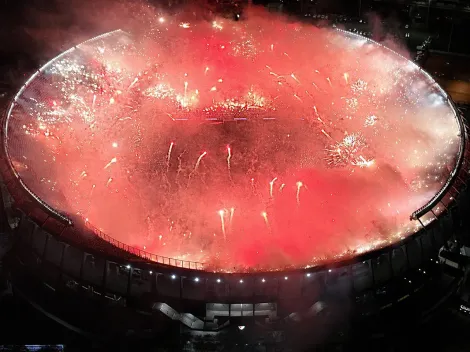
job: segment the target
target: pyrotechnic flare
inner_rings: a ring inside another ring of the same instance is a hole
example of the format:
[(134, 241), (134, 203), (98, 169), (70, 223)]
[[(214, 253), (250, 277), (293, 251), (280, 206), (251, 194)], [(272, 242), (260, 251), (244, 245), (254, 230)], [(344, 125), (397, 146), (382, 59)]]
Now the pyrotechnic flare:
[(117, 162), (117, 158), (115, 157), (113, 158), (112, 158), (110, 162), (103, 168), (106, 169), (112, 165), (113, 164)]
[(277, 179), (277, 177), (275, 177), (271, 182), (270, 180), (269, 187), (270, 185), (269, 191), (270, 197), (273, 198), (273, 186), (275, 182)]
[(223, 210), (219, 210), (219, 213), (218, 211), (220, 218), (221, 222), (221, 226), (224, 237), (224, 240), (226, 240), (225, 223), (224, 219), (225, 215), (225, 211)]
[(322, 128), (321, 132), (330, 139), (332, 140), (333, 138), (323, 129)]
[(231, 157), (231, 149), (229, 145), (227, 147), (227, 165), (229, 176), (230, 178), (231, 176), (231, 167), (230, 163)]
[(128, 90), (130, 90), (138, 81), (138, 77), (135, 77), (135, 78), (131, 84), (129, 85)]
[(297, 188), (296, 197), (298, 207), (300, 204), (300, 190), (303, 185), (304, 184), (300, 181), (299, 180), (296, 184)]
[(174, 144), (174, 142), (171, 142), (168, 150), (167, 157), (167, 174), (170, 166), (170, 160), (172, 151)]
[(267, 212), (266, 211), (262, 211), (264, 212), (261, 212), (261, 215), (263, 218), (267, 227), (268, 227), (269, 230), (270, 228), (268, 218)]
[(197, 160), (196, 164), (195, 165), (194, 171), (198, 171), (197, 170), (202, 159), (207, 153), (205, 150), (199, 157)]
[(293, 79), (294, 80), (299, 84), (302, 84), (300, 82), (294, 74), (295, 73), (291, 73), (291, 76)]

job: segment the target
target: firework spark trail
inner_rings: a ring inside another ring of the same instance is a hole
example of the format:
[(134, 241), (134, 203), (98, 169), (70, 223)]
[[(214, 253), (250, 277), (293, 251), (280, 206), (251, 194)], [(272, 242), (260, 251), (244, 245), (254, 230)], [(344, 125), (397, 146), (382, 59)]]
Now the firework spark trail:
[(292, 95), (299, 101), (302, 103), (303, 103), (302, 99), (296, 94)]
[(251, 188), (252, 194), (256, 194), (255, 193), (254, 178), (251, 178), (250, 183), (251, 181)]
[(219, 210), (219, 212), (218, 212), (220, 217), (221, 225), (222, 233), (223, 231), (224, 240), (226, 240), (225, 222), (224, 218), (225, 216), (225, 211), (223, 210)]
[(172, 151), (174, 144), (174, 142), (171, 142), (168, 150), (167, 157), (167, 173), (168, 173), (170, 165), (170, 160)]
[(227, 164), (227, 166), (230, 179), (231, 177), (231, 166), (230, 162), (232, 154), (231, 153), (231, 148), (229, 144), (227, 147)]
[(207, 153), (205, 150), (198, 158), (194, 168), (192, 172), (189, 174), (188, 179), (188, 188), (193, 174), (197, 172), (199, 166), (202, 159)]
[(303, 185), (304, 184), (300, 181), (299, 180), (296, 184), (297, 187), (296, 196), (297, 205), (300, 206), (300, 192), (301, 188)]
[(277, 177), (276, 177), (271, 181), (269, 183), (269, 190), (270, 198), (273, 198), (273, 188), (274, 184), (277, 179)]
[(196, 172), (199, 166), (202, 159), (206, 154), (207, 156), (207, 152), (205, 150), (198, 158), (194, 168), (193, 172)]
[(94, 94), (93, 97), (92, 106), (92, 110), (94, 110), (95, 106), (97, 96), (96, 98), (96, 94)]
[(320, 131), (327, 137), (332, 140), (334, 139), (323, 129)]
[(298, 84), (302, 84), (301, 83), (294, 74), (295, 73), (291, 73), (291, 75), (290, 75), (292, 79), (298, 83)]
[(92, 186), (92, 188), (89, 194), (87, 208), (85, 212), (85, 215), (88, 214), (89, 211), (91, 206), (93, 194), (94, 192), (94, 190), (96, 186), (94, 183)]
[(285, 184), (284, 182), (283, 185), (282, 183), (279, 189), (279, 192), (282, 192), (283, 188), (284, 190)]
[(262, 211), (264, 212), (261, 212), (261, 216), (262, 216), (266, 225), (269, 231), (270, 229), (271, 231), (270, 225), (268, 219), (268, 215), (266, 211)]
[(344, 77), (346, 84), (349, 84), (349, 74), (348, 73), (344, 73), (343, 77)]
[(112, 176), (111, 178), (110, 176), (106, 184), (106, 187), (110, 186), (109, 185), (113, 180)]
[(138, 81), (138, 77), (135, 77), (135, 78), (131, 84), (129, 85), (128, 90), (130, 90)]
[(115, 157), (111, 159), (111, 161), (103, 168), (105, 169), (109, 168), (111, 165), (117, 162), (117, 158)]
[(184, 150), (177, 158), (178, 162), (178, 166), (176, 175), (176, 179), (175, 180), (178, 185), (178, 183), (179, 175), (183, 169), (182, 166), (182, 157), (186, 150)]
[(332, 83), (329, 77), (326, 78), (326, 79), (328, 82), (330, 86), (331, 87), (332, 87)]

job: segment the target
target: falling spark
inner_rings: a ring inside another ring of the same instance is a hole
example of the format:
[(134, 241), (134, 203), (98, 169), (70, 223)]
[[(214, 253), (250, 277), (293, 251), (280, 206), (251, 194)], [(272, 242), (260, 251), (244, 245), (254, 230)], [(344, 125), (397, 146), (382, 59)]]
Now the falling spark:
[(331, 88), (332, 86), (332, 85), (331, 81), (329, 77), (326, 78), (326, 79), (328, 82), (330, 86)]
[(272, 52), (274, 49), (274, 44), (273, 45), (272, 43), (270, 47)]
[(110, 162), (103, 168), (106, 169), (112, 165), (112, 164), (117, 162), (117, 158), (115, 157), (113, 158), (112, 158)]
[(267, 227), (269, 228), (269, 224), (267, 212), (266, 211), (262, 211), (264, 212), (261, 212), (261, 215), (263, 218)]
[(110, 177), (107, 182), (106, 187), (110, 186), (109, 185), (113, 180), (114, 179)]
[(348, 83), (349, 79), (349, 74), (348, 73), (344, 73), (343, 77), (344, 77), (346, 84), (349, 84), (349, 81)]
[(186, 29), (190, 28), (190, 24), (188, 23), (180, 23), (179, 27), (180, 26), (182, 28)]
[(326, 131), (322, 129), (321, 132), (330, 139), (332, 139), (332, 138)]
[(168, 172), (170, 165), (170, 160), (172, 151), (174, 144), (174, 142), (171, 142), (168, 150), (167, 159), (167, 172)]
[(230, 223), (232, 223), (235, 209), (233, 206), (230, 210)]
[(216, 21), (213, 21), (212, 26), (215, 29), (222, 30), (223, 28), (221, 24)]
[(361, 155), (358, 157), (362, 160), (360, 160), (356, 162), (355, 161), (355, 165), (361, 167), (361, 168), (365, 167), (369, 167), (373, 165), (374, 164), (374, 160), (373, 159), (369, 160), (367, 160)]
[(205, 150), (198, 158), (194, 168), (194, 171), (192, 172), (196, 172), (202, 159), (207, 153)]
[(299, 84), (301, 84), (301, 83), (294, 74), (295, 73), (291, 73), (291, 77)]
[(283, 185), (282, 183), (279, 189), (279, 192), (283, 192), (281, 191), (283, 190), (285, 186), (284, 182)]
[(92, 105), (92, 109), (94, 109), (96, 101), (96, 94), (94, 94), (93, 97)]
[(230, 171), (230, 165), (231, 153), (231, 149), (229, 145), (227, 147), (227, 154), (228, 152), (227, 160), (228, 168)]
[(303, 185), (304, 184), (300, 181), (299, 180), (296, 184), (297, 186), (297, 190), (296, 195), (297, 205), (300, 205), (300, 190)]
[(275, 177), (272, 181), (271, 180), (269, 184), (270, 186), (270, 197), (273, 198), (273, 186), (275, 182), (277, 179), (277, 177)]
[(128, 90), (130, 90), (138, 81), (138, 77), (135, 77), (135, 78), (131, 84), (129, 85)]
[(205, 70), (204, 74), (207, 75), (208, 70), (209, 72), (209, 67), (206, 67)]
[(302, 103), (303, 102), (301, 98), (296, 94), (294, 94), (294, 97)]
[(254, 182), (254, 178), (251, 178), (250, 182), (251, 180), (251, 187), (252, 193), (255, 193)]
[(225, 222), (224, 219), (225, 211), (223, 210), (219, 210), (219, 213), (218, 211), (221, 221), (221, 226), (224, 237), (224, 240), (226, 240)]

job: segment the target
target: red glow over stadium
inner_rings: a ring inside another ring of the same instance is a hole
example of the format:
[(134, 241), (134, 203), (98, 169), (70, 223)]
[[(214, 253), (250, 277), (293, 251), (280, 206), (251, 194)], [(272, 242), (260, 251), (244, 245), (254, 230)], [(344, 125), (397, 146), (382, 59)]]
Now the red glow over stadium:
[(18, 94), (9, 115), (7, 148), (15, 170), (34, 194), (73, 220), (80, 218), (118, 240), (162, 256), (205, 263), (209, 270), (238, 271), (298, 268), (346, 258), (394, 243), (418, 230), (419, 222), (410, 220), (410, 214), (427, 203), (442, 187), (454, 167), (460, 139), (458, 122), (444, 92), (429, 76), (404, 57), (370, 40), (342, 31), (292, 23), (265, 13), (251, 13), (245, 21), (233, 22), (222, 18), (211, 22), (156, 13), (149, 27), (132, 35), (120, 30), (89, 40), (48, 62)]

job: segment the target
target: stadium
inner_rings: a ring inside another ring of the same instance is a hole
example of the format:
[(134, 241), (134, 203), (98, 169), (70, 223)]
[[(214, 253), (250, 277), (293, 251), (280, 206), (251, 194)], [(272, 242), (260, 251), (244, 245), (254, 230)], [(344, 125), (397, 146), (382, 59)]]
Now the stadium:
[[(333, 339), (345, 339), (349, 331), (340, 317), (347, 313), (365, 324), (367, 317), (397, 313), (422, 314), (456, 286), (454, 279), (425, 302), (420, 295), (434, 289), (433, 274), (439, 272), (438, 251), (459, 234), (467, 197), (468, 151), (466, 122), (447, 95), (429, 75), (399, 53), (369, 39), (337, 29), (322, 29), (266, 19), (232, 23), (228, 21), (192, 22), (160, 17), (151, 35), (139, 37), (120, 30), (97, 36), (58, 55), (35, 72), (17, 92), (3, 118), (1, 175), (6, 186), (2, 195), (18, 240), (8, 258), (15, 291), (50, 316), (74, 330), (90, 336), (152, 336), (169, 331), (170, 327), (188, 334), (233, 332), (246, 335), (239, 341), (277, 343), (284, 340), (277, 332), (292, 329), (304, 339), (324, 340), (331, 330), (312, 334), (308, 327), (320, 323), (338, 324)], [(255, 31), (261, 23), (273, 32)]]

